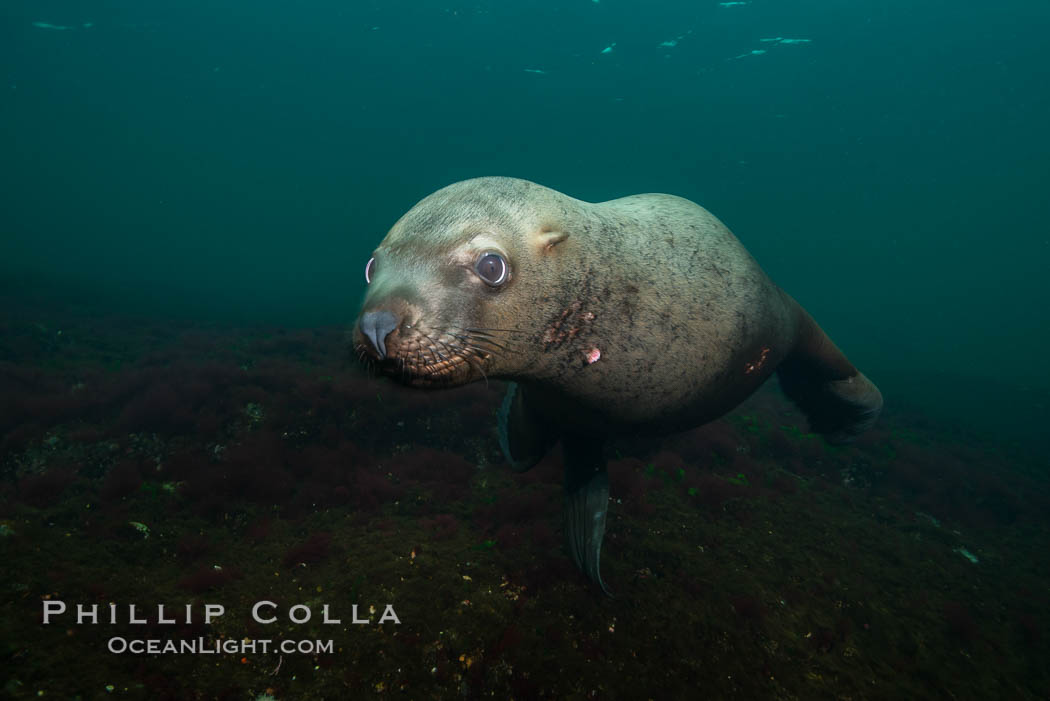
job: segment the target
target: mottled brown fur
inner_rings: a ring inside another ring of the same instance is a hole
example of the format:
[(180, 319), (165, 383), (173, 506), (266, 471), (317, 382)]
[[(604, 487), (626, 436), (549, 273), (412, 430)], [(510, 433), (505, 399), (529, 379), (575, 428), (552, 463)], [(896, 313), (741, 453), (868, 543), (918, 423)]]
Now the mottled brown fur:
[[(376, 250), (377, 272), (363, 309), (392, 308), (404, 321), (387, 341), (395, 358), (400, 349), (419, 347), (418, 328), (434, 335), (446, 327), (491, 329), (501, 347), (486, 345), (451, 378), (428, 376), (423, 365), (402, 376), (408, 384), (432, 385), (462, 384), (484, 376), (515, 380), (524, 387), (529, 402), (563, 431), (595, 436), (627, 430), (662, 433), (686, 429), (718, 417), (748, 396), (795, 350), (805, 351), (791, 366), (803, 373), (825, 373), (830, 381), (856, 376), (857, 372), (797, 303), (772, 283), (732, 233), (708, 211), (686, 199), (664, 194), (644, 194), (592, 205), (527, 181), (505, 178), (483, 178), (455, 183), (425, 198), (397, 222)], [(492, 290), (472, 273), (473, 260), (485, 250), (499, 251), (510, 262), (510, 279), (502, 289)], [(586, 357), (597, 348), (601, 359), (589, 364)]]

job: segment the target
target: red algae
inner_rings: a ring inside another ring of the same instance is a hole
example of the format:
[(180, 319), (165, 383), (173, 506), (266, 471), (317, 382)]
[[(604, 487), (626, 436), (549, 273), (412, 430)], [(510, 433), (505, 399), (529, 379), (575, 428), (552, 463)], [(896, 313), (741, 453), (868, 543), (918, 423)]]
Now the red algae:
[(38, 508), (42, 508), (56, 503), (70, 484), (75, 481), (76, 473), (72, 468), (58, 467), (36, 475), (31, 475), (23, 478), (19, 481), (17, 491), (19, 498), (25, 503)]
[(741, 594), (730, 598), (730, 602), (737, 615), (748, 622), (761, 623), (766, 614), (766, 609), (760, 600), (753, 596)]
[(67, 435), (68, 440), (75, 443), (83, 443), (88, 444), (95, 443), (101, 440), (105, 437), (105, 433), (98, 427), (84, 425), (70, 431)]
[(343, 407), (353, 407), (362, 402), (375, 399), (376, 392), (372, 382), (368, 378), (355, 374), (344, 373), (334, 376), (332, 383), (332, 392)]
[(423, 518), (419, 520), (420, 526), (430, 533), (431, 537), (437, 540), (447, 539), (453, 537), (458, 531), (460, 527), (459, 521), (452, 514), (438, 514), (430, 518)]
[(213, 486), (232, 498), (245, 498), (261, 503), (284, 503), (294, 494), (295, 479), (285, 468), (284, 448), (279, 437), (266, 431), (252, 432), (242, 445), (231, 447), (226, 453), (224, 461), (215, 467), (220, 479), (213, 481)]
[(422, 448), (417, 450), (400, 454), (390, 461), (388, 469), (397, 476), (416, 480), (449, 482), (463, 484), (467, 482), (476, 471), (475, 467), (461, 456), (451, 451), (442, 451), (429, 448)]
[(695, 481), (694, 494), (698, 507), (707, 514), (716, 517), (722, 515), (724, 504), (731, 499), (742, 495), (745, 491), (744, 487), (732, 483), (712, 473), (704, 473)]
[(770, 481), (770, 488), (775, 492), (782, 496), (789, 496), (794, 494), (798, 491), (799, 485), (798, 479), (786, 474), (778, 474)]
[(354, 443), (342, 439), (334, 448), (317, 445), (306, 446), (301, 455), (293, 457), (290, 462), (296, 475), (309, 475), (318, 483), (328, 485), (350, 485), (356, 470), (374, 464), (374, 460)]
[[(560, 528), (563, 473), (559, 448), (525, 475), (498, 468), (480, 478), (469, 454), (499, 461), (491, 416), (504, 390), (497, 380), (441, 395), (399, 389), (329, 363), (343, 330), (272, 332), (142, 327), (151, 339), (128, 341), (114, 328), (98, 354), (73, 327), (63, 325), (76, 353), (44, 355), (42, 361), (77, 371), (0, 372), (0, 395), (31, 399), (27, 412), (0, 406), (0, 434), (11, 455), (0, 499), (14, 586), (31, 593), (21, 607), (37, 610), (37, 593), (88, 602), (198, 599), (225, 604), (229, 613), (217, 626), (163, 627), (149, 613), (141, 637), (264, 638), (275, 632), (250, 620), (251, 601), (276, 600), (281, 608), (352, 594), (365, 604), (393, 600), (410, 628), (384, 626), (381, 635), (338, 634), (340, 654), (276, 658), (252, 653), (190, 670), (194, 686), (210, 697), (287, 696), (305, 679), (319, 695), (337, 696), (344, 687), (440, 696), (485, 694), (522, 699), (607, 694), (608, 668), (619, 669), (619, 695), (640, 698), (651, 691), (651, 661), (670, 655), (676, 664), (659, 666), (658, 687), (674, 698), (701, 687), (714, 696), (756, 698), (816, 687), (804, 673), (817, 665), (825, 695), (856, 696), (871, 690), (871, 669), (890, 670), (877, 679), (884, 696), (911, 698), (927, 693), (1037, 696), (1045, 685), (1045, 579), (1037, 548), (1050, 507), (1041, 466), (1015, 463), (1008, 451), (981, 457), (961, 432), (923, 433), (893, 410), (853, 447), (831, 449), (790, 425), (801, 418), (774, 390), (760, 395), (726, 419), (684, 437), (614, 442), (627, 457), (609, 463), (613, 501), (607, 538), (612, 590), (647, 605), (609, 608), (564, 552)], [(13, 637), (25, 641), (24, 689), (71, 695), (105, 687), (123, 659), (130, 681), (178, 699), (191, 692), (179, 672), (191, 659), (61, 654), (62, 670), (54, 666), (55, 635), (67, 634), (83, 648), (104, 632), (95, 627), (41, 628), (33, 616), (20, 616)], [(961, 539), (995, 567), (971, 566), (951, 550)], [(85, 355), (123, 366), (116, 371), (79, 367)], [(255, 574), (272, 575), (275, 561), (282, 576), (240, 581), (235, 562)], [(27, 344), (26, 362), (41, 363), (37, 341)], [(77, 557), (51, 561), (64, 547), (80, 549)], [(0, 320), (0, 330), (23, 336), (22, 326)], [(340, 546), (353, 559), (352, 571), (342, 572)], [(171, 414), (149, 410), (151, 404), (175, 403)], [(913, 516), (918, 510), (942, 520), (942, 527)], [(32, 495), (55, 509), (30, 510)], [(152, 481), (180, 484), (175, 495)], [(130, 521), (150, 524), (149, 540)], [(368, 665), (343, 665), (350, 658), (377, 661)], [(207, 526), (193, 511), (216, 517)], [(319, 631), (300, 627), (304, 640)]]
[(248, 524), (245, 529), (243, 535), (250, 542), (256, 544), (260, 543), (268, 539), (270, 535), (272, 519), (268, 516), (263, 516)]
[(332, 535), (327, 532), (319, 532), (311, 535), (306, 540), (287, 551), (283, 559), (284, 566), (292, 567), (302, 564), (316, 564), (328, 558), (332, 552)]
[[(629, 457), (610, 461), (607, 468), (609, 473), (610, 483), (610, 491), (623, 504), (626, 511), (635, 516), (648, 516), (655, 512), (655, 508), (648, 501), (646, 493), (650, 487), (653, 480), (647, 473), (647, 464), (637, 458)], [(676, 464), (672, 461), (663, 460), (667, 465)]]
[(355, 504), (363, 509), (370, 510), (376, 509), (382, 504), (397, 499), (404, 494), (404, 487), (391, 481), (385, 474), (367, 469), (360, 469), (355, 472), (355, 482), (353, 486), (353, 496)]
[(87, 415), (97, 403), (80, 393), (73, 392), (67, 386), (57, 386), (41, 392), (16, 397), (13, 403), (20, 410), (15, 417), (17, 422), (31, 422), (52, 425)]
[(818, 626), (813, 630), (809, 640), (811, 646), (818, 651), (822, 653), (830, 653), (836, 646), (839, 642), (835, 632), (831, 629), (822, 626)]
[(148, 387), (142, 394), (131, 399), (124, 407), (118, 420), (119, 427), (125, 431), (171, 431), (186, 428), (187, 419), (191, 416), (188, 408), (182, 405), (180, 395), (171, 384), (165, 382)]
[(493, 660), (499, 657), (510, 650), (519, 646), (523, 638), (521, 631), (514, 625), (510, 623), (502, 632), (496, 640), (488, 649), (485, 655), (486, 659)]
[(979, 630), (968, 607), (959, 602), (949, 602), (943, 605), (942, 614), (949, 633), (964, 642), (972, 644), (979, 636)]
[(545, 518), (550, 515), (552, 504), (551, 495), (544, 490), (538, 489), (531, 489), (527, 490), (513, 490), (501, 500), (497, 502), (501, 519), (512, 522), (528, 522), (540, 518)]
[(349, 488), (343, 485), (337, 485), (332, 491), (332, 502), (337, 505), (345, 505), (351, 502), (352, 497), (352, 493)]
[(480, 427), (486, 428), (495, 424), (495, 415), (505, 391), (505, 386), (493, 384), (493, 386), (488, 388), (481, 384), (468, 385), (457, 391), (456, 393), (459, 400), (460, 414), (463, 424), (469, 429)]
[(180, 538), (176, 544), (176, 553), (180, 559), (186, 562), (193, 562), (211, 550), (211, 546), (207, 538), (201, 534), (191, 533)]
[(39, 439), (44, 434), (44, 428), (34, 423), (24, 423), (15, 427), (4, 435), (2, 442), (0, 442), (4, 453), (13, 453), (18, 452), (24, 449), (34, 441)]
[(142, 482), (138, 462), (134, 460), (125, 460), (111, 467), (108, 471), (102, 483), (99, 493), (101, 498), (105, 501), (118, 501), (134, 494), (142, 487)]
[(666, 450), (662, 450), (653, 456), (648, 462), (657, 470), (661, 470), (672, 476), (677, 476), (680, 470), (684, 471), (688, 469), (687, 463), (679, 454)]
[(542, 551), (549, 550), (558, 546), (560, 542), (559, 537), (548, 523), (543, 521), (532, 524), (529, 535), (532, 548)]
[(705, 425), (692, 431), (670, 439), (669, 444), (676, 447), (677, 451), (688, 463), (702, 466), (709, 465), (713, 459), (719, 459), (723, 461), (729, 461), (734, 458), (742, 441), (730, 423), (724, 420), (720, 420)]
[(204, 565), (192, 573), (185, 576), (178, 581), (177, 586), (192, 593), (197, 594), (221, 588), (231, 581), (242, 577), (237, 569)]
[(546, 489), (537, 488), (527, 489), (508, 489), (500, 492), (493, 503), (478, 509), (475, 515), (475, 521), (487, 530), (500, 527), (506, 524), (522, 524), (550, 516), (560, 505), (560, 500), (551, 496)]
[(1022, 639), (1026, 645), (1033, 646), (1037, 645), (1042, 639), (1043, 633), (1038, 621), (1032, 614), (1025, 613), (1020, 615), (1016, 618), (1018, 629)]
[(498, 547), (504, 552), (519, 549), (527, 540), (525, 531), (519, 524), (511, 523), (505, 523), (496, 531), (493, 537)]
[(564, 476), (564, 471), (561, 450), (560, 446), (550, 452), (534, 467), (523, 473), (514, 473), (513, 476), (516, 481), (530, 484), (535, 483), (562, 484)]

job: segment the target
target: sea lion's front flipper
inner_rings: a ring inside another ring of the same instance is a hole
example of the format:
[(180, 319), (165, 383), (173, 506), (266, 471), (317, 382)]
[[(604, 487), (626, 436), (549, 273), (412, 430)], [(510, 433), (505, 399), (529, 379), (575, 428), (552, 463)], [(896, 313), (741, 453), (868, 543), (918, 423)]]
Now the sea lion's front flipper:
[(798, 327), (795, 347), (777, 369), (782, 389), (808, 416), (811, 431), (823, 434), (828, 442), (838, 444), (849, 442), (873, 426), (881, 412), (883, 401), (880, 391), (866, 376), (855, 368), (806, 311), (796, 304), (798, 316)]
[(523, 389), (516, 383), (510, 382), (498, 414), (498, 431), (500, 445), (505, 458), (515, 472), (523, 472), (531, 468), (543, 458), (557, 440), (557, 434), (540, 415), (529, 407), (525, 400)]
[(574, 437), (564, 437), (563, 442), (565, 473), (565, 528), (569, 552), (577, 567), (594, 582), (598, 584), (604, 593), (611, 596), (600, 576), (600, 551), (605, 529), (609, 495), (609, 484), (603, 452), (603, 443), (599, 440)]

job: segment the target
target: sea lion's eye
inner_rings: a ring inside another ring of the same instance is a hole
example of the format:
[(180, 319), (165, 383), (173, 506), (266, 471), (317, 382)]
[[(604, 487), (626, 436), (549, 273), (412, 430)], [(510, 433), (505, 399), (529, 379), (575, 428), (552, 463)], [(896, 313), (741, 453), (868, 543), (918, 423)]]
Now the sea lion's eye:
[(369, 259), (366, 265), (365, 272), (366, 284), (370, 284), (371, 280), (375, 273), (376, 266), (376, 262), (374, 257)]
[(482, 255), (476, 263), (475, 269), (480, 278), (491, 286), (499, 286), (505, 282), (508, 274), (508, 267), (503, 257), (496, 253), (489, 252)]

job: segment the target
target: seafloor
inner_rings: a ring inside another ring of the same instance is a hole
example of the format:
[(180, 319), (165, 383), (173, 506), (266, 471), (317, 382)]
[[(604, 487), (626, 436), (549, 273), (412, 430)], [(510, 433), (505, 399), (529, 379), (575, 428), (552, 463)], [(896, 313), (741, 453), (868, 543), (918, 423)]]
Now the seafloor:
[[(560, 458), (556, 455), (526, 475), (513, 475), (499, 457), (494, 416), (503, 388), (498, 382), (438, 393), (411, 391), (365, 376), (349, 358), (344, 329), (241, 328), (125, 317), (8, 297), (0, 313), (0, 514), (2, 690), (9, 698), (306, 699), (388, 698), (743, 699), (1044, 699), (1050, 697), (1047, 535), (1050, 504), (1045, 458), (889, 405), (880, 426), (853, 446), (834, 449), (812, 434), (772, 384), (722, 421), (668, 440), (620, 442), (609, 457), (613, 495), (602, 569), (615, 598), (605, 598), (575, 571), (561, 549)], [(116, 654), (106, 650), (112, 638), (223, 641), (332, 641), (333, 651), (320, 653)], [(76, 624), (74, 606), (99, 604), (103, 622), (117, 602), (121, 623)], [(279, 623), (258, 624), (249, 612), (262, 599), (278, 604)], [(64, 601), (71, 612), (43, 626), (44, 605)], [(312, 608), (310, 623), (291, 624), (286, 611), (298, 603)], [(223, 604), (226, 614), (209, 625), (202, 624), (203, 604)], [(178, 612), (178, 624), (158, 623), (157, 603)], [(148, 622), (129, 625), (126, 606), (135, 603)], [(377, 621), (390, 603), (401, 623)], [(351, 624), (353, 603), (370, 624)], [(340, 624), (320, 623), (324, 604)], [(183, 622), (185, 604), (194, 604), (192, 623)]]

